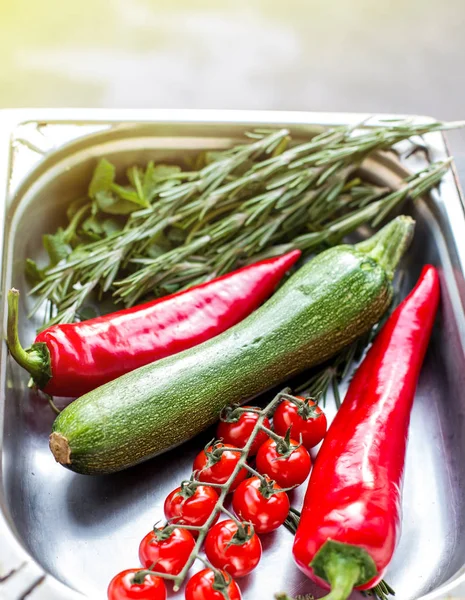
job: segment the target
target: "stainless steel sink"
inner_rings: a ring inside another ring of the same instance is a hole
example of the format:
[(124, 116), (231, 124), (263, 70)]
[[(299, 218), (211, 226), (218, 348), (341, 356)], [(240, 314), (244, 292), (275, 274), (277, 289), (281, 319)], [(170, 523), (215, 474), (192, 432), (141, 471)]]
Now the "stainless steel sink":
[[(210, 435), (210, 431), (171, 452), (128, 471), (105, 477), (89, 477), (73, 474), (56, 464), (48, 448), (48, 437), (54, 416), (45, 399), (27, 387), (28, 376), (9, 357), (4, 343), (0, 350), (0, 431), (1, 453), (0, 510), (0, 598), (43, 600), (82, 598), (103, 599), (108, 582), (117, 571), (138, 565), (137, 553), (139, 541), (162, 516), (163, 498), (190, 473), (192, 459)], [(424, 263), (437, 264), (441, 274), (442, 304), (417, 391), (411, 425), (404, 490), (404, 513), (402, 538), (386, 578), (396, 590), (399, 600), (455, 598), (465, 595), (465, 276), (465, 216), (457, 185), (451, 171), (437, 193), (404, 208), (418, 221), (413, 245), (401, 268), (403, 294), (411, 289)], [(25, 344), (32, 341), (41, 318), (29, 322), (25, 316), (33, 303), (24, 274), (24, 261), (27, 256), (42, 257), (41, 234), (53, 230), (62, 219), (67, 202), (85, 190), (97, 158), (106, 155), (122, 172), (127, 165), (152, 159), (176, 161), (180, 155), (208, 148), (226, 148), (242, 137), (244, 131), (257, 125), (288, 126), (297, 137), (305, 138), (316, 126), (361, 121), (362, 115), (212, 111), (46, 111), (5, 111), (0, 114), (0, 173), (6, 189), (0, 234), (4, 236), (1, 317), (5, 327), (5, 291), (13, 285), (21, 290), (21, 337)], [(323, 594), (296, 569), (291, 556), (292, 536), (285, 530), (263, 537), (265, 553), (257, 573), (240, 582), (245, 600), (271, 599), (276, 592)], [(365, 164), (365, 171), (375, 179), (395, 188), (404, 169), (391, 157), (380, 154)], [(441, 134), (429, 134), (425, 140), (434, 159), (444, 158), (447, 153)], [(408, 167), (421, 168), (423, 158), (417, 154), (408, 161)], [(294, 492), (293, 504), (299, 508), (304, 490)], [(183, 598), (183, 591), (169, 598)]]

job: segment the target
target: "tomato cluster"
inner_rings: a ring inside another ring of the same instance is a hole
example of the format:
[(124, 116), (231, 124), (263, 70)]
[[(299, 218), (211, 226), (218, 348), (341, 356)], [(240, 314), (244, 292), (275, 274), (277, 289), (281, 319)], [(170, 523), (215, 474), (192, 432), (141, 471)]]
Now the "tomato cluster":
[[(291, 507), (286, 491), (303, 483), (307, 478), (311, 468), (310, 449), (320, 442), (326, 433), (326, 416), (312, 400), (299, 397), (297, 401), (285, 399), (278, 405), (273, 418), (273, 430), (269, 420), (265, 417), (251, 444), (249, 440), (256, 427), (261, 410), (253, 407), (230, 408), (217, 426), (218, 441), (208, 444), (195, 458), (192, 477), (170, 493), (165, 500), (164, 511), (168, 524), (161, 528), (154, 527), (142, 540), (139, 547), (139, 557), (143, 569), (130, 569), (116, 575), (108, 587), (108, 600), (166, 600), (166, 587), (162, 577), (156, 576), (154, 572), (172, 577), (179, 575), (194, 551), (199, 531), (208, 522), (209, 530), (205, 538), (204, 550), (209, 567), (195, 574), (189, 581), (185, 590), (186, 600), (240, 600), (241, 592), (234, 579), (246, 576), (259, 564), (262, 552), (261, 541), (257, 535), (274, 531), (284, 523)], [(231, 518), (217, 522), (221, 511), (217, 509), (219, 494), (227, 482), (229, 491), (233, 493), (232, 506), (238, 520)], [(246, 446), (247, 458), (255, 457), (255, 470), (248, 465), (236, 471)], [(228, 483), (235, 471), (234, 480)]]

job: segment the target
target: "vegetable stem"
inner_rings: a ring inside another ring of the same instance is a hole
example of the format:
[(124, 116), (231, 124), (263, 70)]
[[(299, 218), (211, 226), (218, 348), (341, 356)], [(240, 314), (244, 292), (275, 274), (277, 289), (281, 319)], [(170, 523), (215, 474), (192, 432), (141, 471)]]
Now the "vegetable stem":
[(64, 238), (66, 243), (70, 243), (73, 237), (74, 236), (83, 216), (92, 208), (89, 202), (83, 206), (75, 213), (70, 222), (68, 226), (64, 232)]
[[(190, 556), (181, 571), (174, 580), (174, 585), (173, 589), (175, 592), (179, 590), (191, 566), (198, 557), (205, 538), (210, 528), (216, 520), (217, 515), (221, 512), (226, 512), (227, 516), (233, 517), (230, 513), (224, 509), (224, 501), (237, 475), (241, 469), (247, 466), (247, 459), (252, 445), (256, 437), (265, 418), (272, 412), (274, 408), (281, 399), (281, 395), (279, 392), (262, 412), (257, 420), (248, 440), (242, 451), (241, 456), (227, 481), (221, 487), (221, 492), (214, 508), (206, 522), (200, 530), (195, 546)], [(286, 388), (285, 393), (290, 392), (289, 388)], [(182, 524), (177, 524), (178, 527), (183, 527)]]
[[(372, 596), (379, 600), (388, 600), (389, 595), (395, 596), (395, 592), (391, 586), (384, 580), (381, 580), (375, 587), (362, 591), (362, 595), (367, 596)], [(284, 524), (287, 529), (294, 535), (300, 522), (301, 512), (291, 506), (287, 519)], [(276, 600), (295, 600), (285, 594), (278, 594), (274, 596)], [(306, 596), (299, 596), (295, 599), (298, 600), (308, 597)]]
[(18, 334), (19, 292), (15, 288), (9, 290), (7, 299), (8, 303), (7, 340), (8, 347), (11, 354), (18, 364), (30, 373), (36, 383), (40, 385), (49, 379), (50, 361), (49, 353), (45, 344), (35, 344), (27, 350), (23, 348), (20, 342)]
[(326, 571), (329, 582), (331, 585), (331, 592), (321, 600), (346, 600), (351, 593), (356, 583), (360, 576), (360, 568), (356, 561), (352, 560), (350, 557), (346, 558), (339, 555), (333, 555), (333, 560), (329, 561), (326, 567)]
[(378, 262), (386, 271), (392, 280), (394, 271), (399, 261), (409, 244), (413, 235), (415, 223), (411, 217), (402, 215), (392, 221), (377, 233), (366, 241), (358, 243), (356, 247), (359, 251), (363, 252)]
[(263, 425), (262, 424), (261, 430), (265, 433), (276, 442), (282, 442), (283, 438), (267, 427)]

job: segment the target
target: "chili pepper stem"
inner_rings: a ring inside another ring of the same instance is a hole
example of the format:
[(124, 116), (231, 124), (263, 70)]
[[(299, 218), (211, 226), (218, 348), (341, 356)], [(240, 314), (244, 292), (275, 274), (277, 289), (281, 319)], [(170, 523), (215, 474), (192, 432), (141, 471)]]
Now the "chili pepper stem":
[(50, 377), (50, 357), (49, 352), (45, 344), (35, 344), (30, 348), (26, 350), (21, 345), (18, 334), (19, 291), (13, 288), (8, 291), (8, 312), (7, 335), (7, 342), (10, 353), (19, 365), (29, 372), (33, 378), (35, 383), (42, 386), (47, 382)]
[(350, 557), (345, 557), (341, 555), (333, 555), (332, 560), (327, 563), (325, 568), (328, 580), (331, 585), (331, 589), (330, 593), (322, 598), (322, 600), (346, 600), (350, 595), (361, 573), (360, 565)]
[(56, 415), (59, 415), (61, 411), (55, 404), (52, 396), (48, 394), (45, 394), (46, 397), (49, 405), (50, 407)]
[[(374, 598), (381, 600), (388, 600), (389, 595), (395, 596), (395, 591), (387, 584), (385, 580), (381, 580), (376, 586), (362, 592), (363, 596), (374, 596)], [(289, 513), (284, 525), (294, 536), (300, 522), (301, 514), (297, 509), (290, 507)], [(275, 600), (294, 600), (294, 599), (284, 593), (275, 594)], [(359, 573), (364, 572), (360, 568), (360, 564), (350, 556), (349, 560), (359, 567)], [(308, 596), (298, 596), (295, 600), (304, 600)], [(328, 595), (320, 600), (324, 600), (330, 598), (331, 600), (331, 595)], [(308, 599), (313, 599), (313, 596), (309, 594)], [(342, 559), (347, 561), (348, 558), (343, 556)]]
[(371, 556), (362, 548), (358, 546), (327, 539), (316, 554), (309, 565), (313, 570), (314, 574), (328, 582), (331, 587), (331, 592), (321, 600), (346, 600), (355, 585), (363, 585), (375, 578), (377, 574), (377, 568)]
[(392, 280), (394, 270), (403, 254), (410, 243), (414, 230), (415, 222), (411, 217), (403, 215), (394, 219), (377, 233), (367, 240), (356, 244), (356, 248), (360, 251), (366, 254), (378, 262), (388, 273)]

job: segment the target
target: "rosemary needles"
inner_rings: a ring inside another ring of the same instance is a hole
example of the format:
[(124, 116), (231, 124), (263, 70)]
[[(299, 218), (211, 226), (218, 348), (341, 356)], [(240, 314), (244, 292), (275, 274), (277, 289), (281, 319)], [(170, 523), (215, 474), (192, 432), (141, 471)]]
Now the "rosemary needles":
[(154, 296), (162, 296), (215, 277), (249, 262), (297, 248), (308, 254), (326, 246), (339, 243), (340, 239), (363, 224), (376, 225), (408, 198), (416, 198), (437, 185), (450, 165), (447, 161), (435, 164), (409, 178), (400, 189), (392, 191), (372, 185), (358, 178), (357, 171), (364, 159), (376, 150), (386, 149), (403, 140), (429, 132), (452, 127), (457, 124), (400, 122), (388, 121), (381, 127), (343, 126), (324, 129), (304, 143), (295, 144), (287, 130), (260, 130), (247, 134), (251, 141), (222, 152), (204, 153), (196, 159), (192, 171), (176, 165), (131, 166), (127, 172), (128, 185), (116, 183), (115, 168), (104, 158), (98, 163), (86, 197), (79, 198), (68, 207), (69, 226), (43, 238), (51, 263), (42, 270), (30, 259), (26, 268), (35, 285), (31, 292), (39, 297), (34, 311), (48, 300), (47, 324), (73, 321), (78, 319), (89, 293), (112, 294), (115, 300), (129, 306)]

